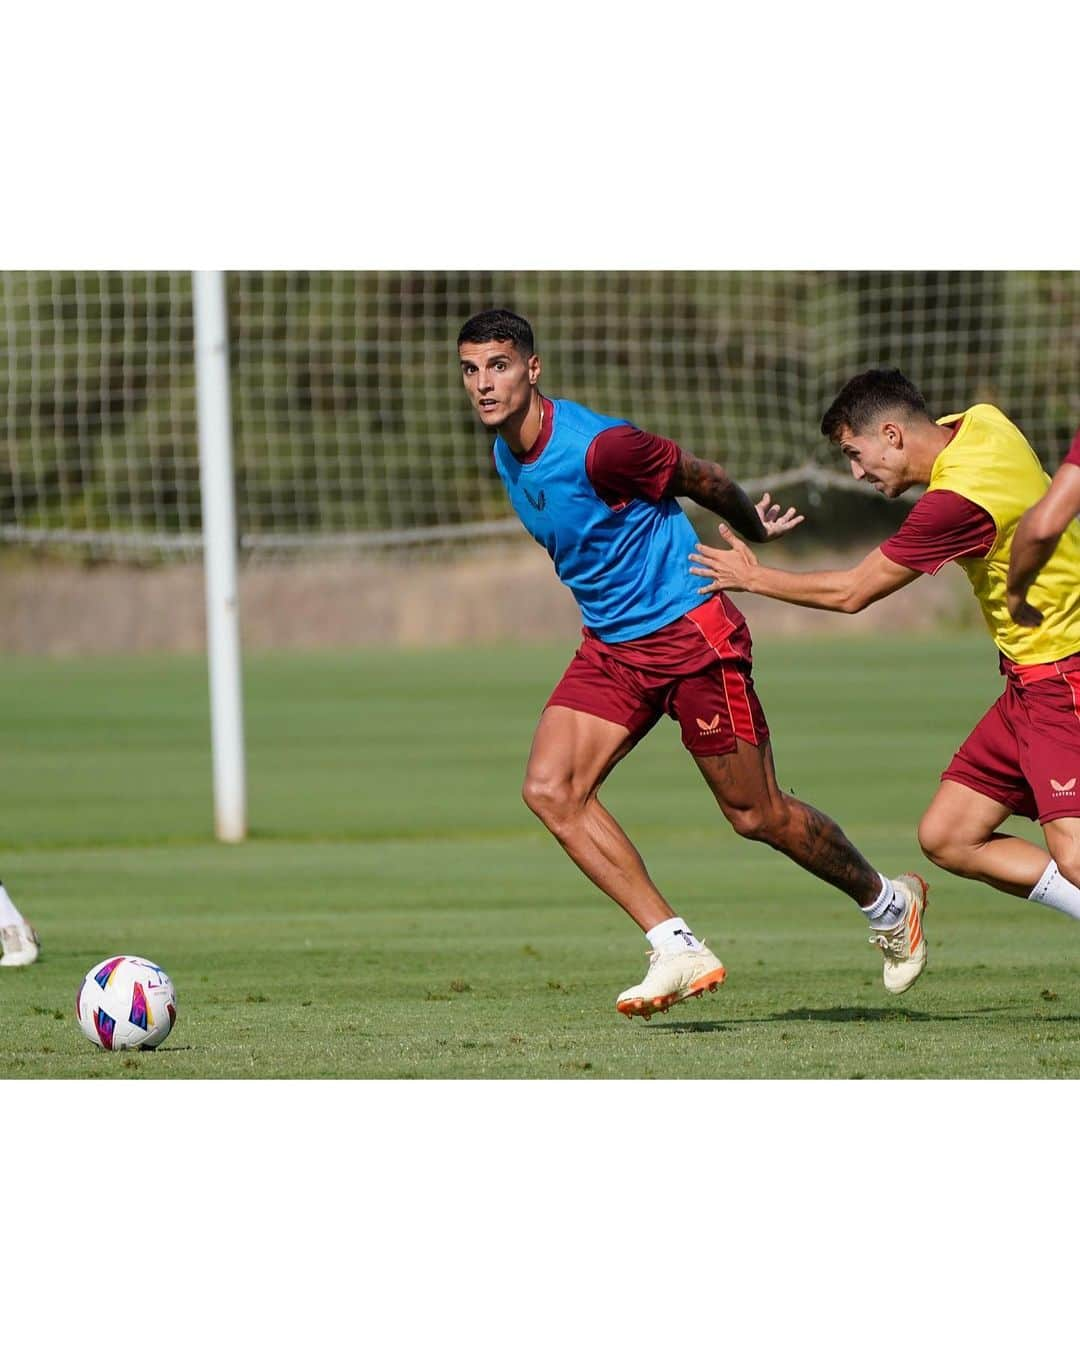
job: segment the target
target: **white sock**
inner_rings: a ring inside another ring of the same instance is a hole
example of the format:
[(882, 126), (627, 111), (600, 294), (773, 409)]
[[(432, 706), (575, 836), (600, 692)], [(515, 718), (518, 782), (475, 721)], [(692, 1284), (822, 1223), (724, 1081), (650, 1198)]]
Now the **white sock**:
[(23, 918), (12, 902), (2, 882), (0, 882), (0, 927), (10, 927), (24, 922)]
[(870, 905), (862, 908), (870, 923), (871, 928), (884, 931), (896, 927), (906, 914), (907, 898), (897, 892), (891, 880), (879, 873), (883, 887), (877, 899)]
[(701, 950), (703, 945), (694, 935), (682, 917), (674, 917), (655, 926), (646, 932), (646, 937), (654, 951), (665, 945), (675, 945), (693, 951)]
[(1030, 894), (1029, 899), (1064, 913), (1075, 919), (1080, 919), (1080, 889), (1061, 875), (1055, 863), (1051, 861)]

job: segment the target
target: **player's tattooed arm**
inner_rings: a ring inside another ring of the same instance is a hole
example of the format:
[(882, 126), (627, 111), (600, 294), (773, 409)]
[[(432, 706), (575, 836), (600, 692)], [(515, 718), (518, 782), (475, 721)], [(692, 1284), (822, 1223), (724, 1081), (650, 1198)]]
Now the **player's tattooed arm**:
[(668, 486), (668, 495), (685, 496), (723, 518), (745, 538), (761, 543), (786, 533), (802, 522), (804, 518), (791, 507), (785, 512), (777, 505), (771, 503), (770, 494), (765, 493), (756, 505), (720, 464), (698, 458), (682, 450), (679, 460)]

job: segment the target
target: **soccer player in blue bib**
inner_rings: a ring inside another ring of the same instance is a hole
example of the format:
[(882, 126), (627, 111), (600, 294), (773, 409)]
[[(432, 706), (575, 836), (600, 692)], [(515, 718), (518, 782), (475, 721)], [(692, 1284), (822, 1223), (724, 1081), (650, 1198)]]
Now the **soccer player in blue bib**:
[(646, 1018), (686, 998), (720, 988), (725, 967), (672, 909), (650, 877), (640, 854), (597, 796), (601, 783), (665, 713), (680, 723), (682, 738), (725, 816), (739, 834), (768, 844), (854, 899), (870, 922), (872, 943), (884, 953), (884, 982), (892, 993), (909, 988), (926, 964), (926, 945), (921, 925), (927, 886), (915, 873), (890, 880), (874, 869), (829, 817), (782, 791), (776, 781), (766, 718), (753, 686), (750, 634), (742, 614), (723, 592), (702, 602), (687, 560), (699, 541), (675, 498), (682, 495), (717, 513), (748, 539), (760, 543), (787, 533), (804, 519), (763, 499), (755, 505), (723, 469), (629, 423), (540, 393), (541, 364), (527, 320), (507, 310), (491, 310), (470, 317), (457, 336), (464, 387), (483, 426), (497, 433), (493, 458), (512, 505), (529, 533), (548, 551), (560, 580), (574, 593), (584, 620), (583, 641), (543, 710), (531, 748), (523, 790), (524, 800), (592, 882), (621, 906), (645, 933), (651, 951), (646, 976), (616, 999), (617, 1011)]

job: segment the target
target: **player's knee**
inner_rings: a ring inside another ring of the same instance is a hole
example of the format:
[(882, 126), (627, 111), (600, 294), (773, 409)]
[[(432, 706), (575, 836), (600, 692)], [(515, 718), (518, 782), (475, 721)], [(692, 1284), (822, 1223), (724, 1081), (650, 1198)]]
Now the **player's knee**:
[(727, 811), (727, 817), (732, 826), (741, 837), (775, 846), (782, 842), (786, 834), (787, 824), (787, 813), (782, 803), (766, 802), (755, 802), (743, 808), (732, 808)]
[(1051, 851), (1052, 856), (1060, 874), (1075, 886), (1080, 886), (1080, 841), (1066, 840), (1054, 841)]
[(544, 775), (528, 775), (523, 783), (522, 796), (525, 803), (549, 828), (555, 829), (559, 823), (571, 814), (573, 809), (573, 794), (570, 786), (565, 779), (551, 777)]
[(530, 775), (525, 778), (522, 787), (522, 799), (532, 812), (542, 819), (554, 809), (557, 799), (557, 790), (552, 781), (543, 777)]
[(970, 875), (975, 871), (974, 858), (982, 840), (968, 838), (957, 832), (954, 822), (929, 812), (920, 821), (918, 832), (918, 841), (923, 854), (938, 867), (959, 875)]
[(944, 869), (949, 870), (948, 858), (950, 854), (950, 844), (949, 835), (938, 820), (928, 814), (921, 819), (918, 830), (918, 840), (921, 850), (928, 859)]

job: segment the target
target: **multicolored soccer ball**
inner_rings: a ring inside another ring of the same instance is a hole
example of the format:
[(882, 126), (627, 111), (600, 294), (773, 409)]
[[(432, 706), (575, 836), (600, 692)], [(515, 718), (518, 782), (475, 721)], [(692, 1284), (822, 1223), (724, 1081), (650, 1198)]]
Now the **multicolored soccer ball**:
[(109, 958), (95, 966), (85, 976), (76, 998), (76, 1017), (81, 1031), (94, 1044), (106, 1050), (154, 1049), (165, 1040), (176, 1021), (176, 994), (171, 980), (163, 969), (151, 961), (135, 956), (122, 955)]

